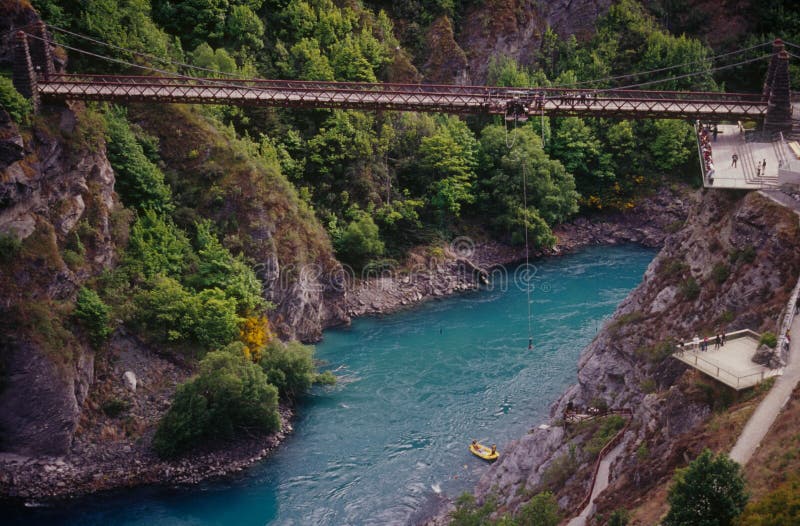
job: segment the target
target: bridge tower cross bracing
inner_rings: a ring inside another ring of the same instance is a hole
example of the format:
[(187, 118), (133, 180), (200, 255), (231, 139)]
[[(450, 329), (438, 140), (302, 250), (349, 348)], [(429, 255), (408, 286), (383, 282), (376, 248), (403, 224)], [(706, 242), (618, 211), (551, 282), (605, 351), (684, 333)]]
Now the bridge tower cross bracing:
[(35, 34), (37, 38), (29, 39), (29, 46), (31, 59), (37, 73), (45, 83), (51, 80), (51, 75), (55, 73), (54, 63), (50, 44), (53, 40), (48, 33), (46, 26), (43, 22), (39, 22), (34, 29)]
[(778, 54), (786, 48), (781, 38), (777, 38), (773, 41), (772, 58), (769, 64), (762, 91), (762, 94), (765, 99), (769, 98), (771, 90), (774, 80)]
[(16, 35), (14, 55), (12, 81), (14, 86), (19, 93), (32, 101), (35, 110), (38, 110), (40, 101), (35, 72), (30, 51), (27, 35), (20, 30)]
[[(789, 72), (789, 55), (783, 47), (784, 43), (780, 42), (780, 50), (771, 58), (765, 90), (769, 84), (768, 106), (763, 129), (767, 132), (792, 132), (792, 109)], [(776, 44), (780, 41), (776, 40)]]

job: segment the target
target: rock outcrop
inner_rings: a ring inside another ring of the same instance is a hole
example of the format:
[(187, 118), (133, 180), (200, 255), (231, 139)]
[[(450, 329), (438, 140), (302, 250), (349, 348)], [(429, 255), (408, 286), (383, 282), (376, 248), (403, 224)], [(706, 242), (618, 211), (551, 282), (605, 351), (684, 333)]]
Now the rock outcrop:
[(460, 25), (461, 29), (456, 39), (467, 54), (469, 66), (470, 84), (485, 84), (488, 65), (492, 56), (507, 56), (515, 59), (522, 64), (531, 64), (543, 54), (541, 47), (544, 33), (550, 28), (563, 39), (573, 34), (580, 39), (586, 38), (593, 33), (595, 20), (606, 12), (612, 0), (561, 0), (550, 2), (540, 2), (532, 0), (495, 0), (482, 5), (476, 5), (468, 10)]

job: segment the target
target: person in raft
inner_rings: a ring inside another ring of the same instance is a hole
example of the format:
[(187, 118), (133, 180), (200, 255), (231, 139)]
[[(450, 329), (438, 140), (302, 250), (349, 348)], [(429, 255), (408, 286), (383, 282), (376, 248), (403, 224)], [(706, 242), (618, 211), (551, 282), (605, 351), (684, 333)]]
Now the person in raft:
[(477, 440), (473, 439), (471, 443), (471, 447), (475, 449), (479, 448), (478, 447)]
[(496, 445), (494, 443), (491, 448), (491, 453), (489, 454), (493, 455), (497, 453)]

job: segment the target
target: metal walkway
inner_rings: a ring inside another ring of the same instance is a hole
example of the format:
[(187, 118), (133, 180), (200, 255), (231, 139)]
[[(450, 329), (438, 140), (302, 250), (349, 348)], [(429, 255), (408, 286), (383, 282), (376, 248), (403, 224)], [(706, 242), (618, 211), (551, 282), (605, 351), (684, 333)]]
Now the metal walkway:
[(758, 94), (617, 90), (606, 91), (545, 88), (528, 89), (476, 86), (296, 81), (266, 80), (255, 79), (243, 81), (180, 77), (50, 74), (46, 79), (38, 78), (36, 84), (37, 93), (46, 101), (89, 100), (121, 102), (145, 102), (248, 105), (305, 108), (337, 108), (458, 113), (482, 113), (527, 116), (579, 116), (590, 117), (702, 119), (764, 119), (768, 106), (766, 99)]

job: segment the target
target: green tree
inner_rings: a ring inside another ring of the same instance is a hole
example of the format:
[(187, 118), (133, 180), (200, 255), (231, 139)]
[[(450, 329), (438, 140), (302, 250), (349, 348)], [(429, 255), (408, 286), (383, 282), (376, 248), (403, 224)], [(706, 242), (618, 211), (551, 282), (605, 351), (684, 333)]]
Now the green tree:
[(194, 49), (204, 42), (214, 46), (221, 44), (225, 35), (225, 24), (229, 6), (229, 0), (153, 0), (153, 15), (156, 22), (172, 34), (179, 36), (185, 49)]
[(581, 190), (585, 187), (592, 187), (596, 180), (613, 180), (614, 176), (610, 155), (604, 152), (600, 141), (593, 130), (582, 119), (575, 117), (568, 117), (563, 120), (556, 130), (550, 146), (551, 155), (562, 162), (567, 171), (575, 176), (578, 185)]
[(135, 272), (147, 278), (161, 274), (178, 277), (194, 264), (196, 257), (187, 237), (172, 221), (161, 217), (152, 210), (145, 210), (138, 218), (131, 229), (129, 242), (125, 257), (125, 264)]
[(647, 143), (655, 167), (664, 173), (670, 173), (676, 168), (686, 163), (692, 155), (696, 154), (695, 140), (692, 128), (689, 124), (676, 120), (658, 120), (653, 123), (654, 138)]
[(706, 450), (686, 468), (677, 470), (668, 494), (670, 509), (662, 523), (665, 526), (729, 526), (742, 511), (748, 499), (740, 466), (723, 454), (715, 456), (710, 450)]
[(314, 348), (295, 341), (284, 343), (274, 338), (265, 348), (258, 363), (266, 375), (269, 383), (277, 387), (281, 396), (291, 399), (303, 394), (309, 389), (316, 379), (315, 369), (313, 360)]
[(380, 238), (379, 229), (369, 214), (362, 212), (346, 226), (336, 244), (337, 254), (341, 259), (356, 268), (361, 268), (372, 259), (383, 255), (385, 247)]
[[(233, 74), (237, 74), (237, 65), (235, 61), (224, 48), (219, 48), (215, 50), (207, 43), (203, 42), (191, 52), (190, 56), (192, 63), (196, 66), (224, 73)], [(220, 77), (219, 74), (204, 72), (204, 75)]]
[(110, 325), (110, 318), (111, 310), (100, 298), (94, 290), (83, 287), (78, 292), (75, 315), (86, 328), (89, 334), (89, 338), (93, 346), (98, 347), (106, 341), (111, 332)]
[(115, 189), (120, 195), (125, 205), (139, 210), (148, 209), (161, 213), (171, 212), (174, 207), (171, 201), (171, 190), (165, 182), (164, 174), (145, 154), (142, 144), (138, 142), (126, 119), (126, 110), (119, 108), (115, 108), (105, 114), (107, 130), (107, 152), (109, 160), (116, 173)]
[(240, 325), (244, 320), (237, 315), (237, 304), (235, 299), (229, 297), (221, 290), (217, 288), (211, 288), (202, 291), (197, 295), (195, 301), (198, 307), (192, 326), (193, 328), (192, 337), (205, 349), (218, 349), (238, 339)]
[(423, 180), (428, 181), (428, 200), (443, 220), (446, 216), (459, 217), (463, 205), (475, 202), (474, 185), (476, 178), (475, 169), (477, 165), (477, 142), (471, 132), (462, 121), (451, 117), (443, 120), (433, 135), (421, 139), (419, 153), (419, 166)]
[(491, 523), (489, 516), (496, 511), (497, 505), (496, 498), (492, 496), (486, 499), (484, 503), (479, 506), (474, 496), (468, 493), (464, 493), (456, 499), (455, 505), (455, 509), (451, 514), (451, 526), (484, 526)]
[(521, 507), (515, 518), (517, 526), (557, 526), (561, 520), (561, 514), (555, 496), (550, 492), (544, 492), (536, 495), (526, 504)]
[(32, 110), (32, 106), (30, 101), (24, 97), (15, 89), (11, 80), (5, 77), (0, 76), (0, 107), (9, 113), (13, 121), (19, 124), (23, 124), (27, 123), (29, 115)]
[(160, 341), (167, 342), (183, 342), (190, 341), (194, 334), (196, 321), (200, 307), (196, 297), (173, 278), (158, 276), (147, 283), (148, 287), (138, 292), (134, 298), (136, 309), (134, 316), (135, 320), (144, 331)]
[(241, 349), (242, 343), (235, 343), (222, 350), (208, 353), (200, 362), (199, 375), (179, 387), (169, 410), (161, 420), (153, 441), (154, 448), (161, 457), (175, 457), (208, 440), (229, 440), (241, 432), (271, 432), (281, 428), (278, 412), (278, 390), (268, 383), (266, 376), (260, 367), (247, 359)]
[[(80, 2), (62, 3), (64, 9), (74, 10), (77, 21), (74, 29), (84, 34), (91, 35), (118, 47), (162, 57), (180, 58), (181, 51), (179, 46), (175, 46), (169, 36), (156, 25), (151, 17), (151, 7), (150, 0), (85, 0)], [(123, 52), (112, 50), (106, 47), (80, 41), (80, 46), (104, 55), (111, 53), (120, 53), (119, 58), (140, 63), (144, 60), (141, 55), (133, 55)], [(105, 68), (119, 69), (118, 65), (110, 66), (105, 62), (98, 62), (84, 57), (72, 55), (71, 60), (81, 63), (80, 71), (88, 69), (94, 71)], [(158, 67), (164, 67), (161, 62)]]
[(225, 43), (235, 49), (245, 48), (249, 51), (258, 51), (264, 47), (264, 25), (253, 10), (247, 5), (233, 5), (226, 18), (225, 31), (226, 34)]
[(196, 272), (187, 280), (191, 286), (199, 290), (214, 288), (223, 290), (226, 296), (236, 299), (237, 304), (237, 313), (244, 314), (261, 310), (266, 306), (262, 296), (262, 285), (252, 270), (240, 256), (236, 258), (221, 244), (213, 231), (212, 222), (207, 220), (197, 224), (197, 257), (198, 261)]
[[(550, 245), (555, 241), (549, 226), (565, 220), (577, 211), (577, 194), (573, 177), (565, 171), (564, 166), (558, 161), (549, 159), (542, 148), (541, 140), (529, 126), (520, 127), (509, 137), (502, 125), (491, 125), (483, 129), (480, 142), (480, 171), (482, 175), (480, 182), (479, 207), (483, 214), (493, 218), (491, 222), (497, 231), (505, 233), (515, 242), (522, 242), (526, 222), (534, 245)], [(523, 174), (527, 177), (526, 185), (528, 210), (524, 208), (523, 190)]]

